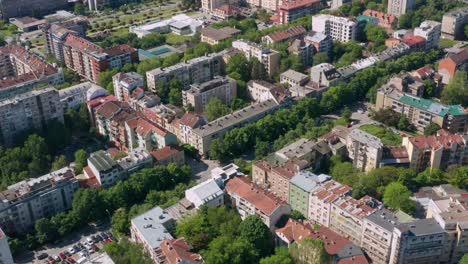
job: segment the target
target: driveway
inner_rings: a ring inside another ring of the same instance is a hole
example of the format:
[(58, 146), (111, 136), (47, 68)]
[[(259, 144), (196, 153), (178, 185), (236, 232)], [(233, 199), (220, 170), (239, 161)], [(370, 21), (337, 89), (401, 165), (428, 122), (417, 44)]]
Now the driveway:
[(198, 161), (188, 157), (187, 164), (191, 167), (192, 171), (192, 179), (198, 182), (202, 182), (210, 179), (211, 177), (211, 170), (219, 166), (219, 162), (215, 160), (202, 160)]

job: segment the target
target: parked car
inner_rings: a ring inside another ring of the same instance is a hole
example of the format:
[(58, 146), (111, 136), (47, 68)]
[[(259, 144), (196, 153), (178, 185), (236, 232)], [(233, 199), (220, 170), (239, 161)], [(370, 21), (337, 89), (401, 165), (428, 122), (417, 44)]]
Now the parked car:
[(76, 252), (75, 248), (71, 247), (69, 249), (68, 247), (67, 253), (70, 253), (71, 255), (76, 253)]
[(81, 251), (81, 248), (77, 245), (73, 245), (73, 249), (75, 250), (75, 253)]
[(93, 243), (93, 239), (91, 237), (87, 237), (86, 240), (86, 241), (88, 244), (92, 244)]
[(72, 263), (76, 263), (77, 262), (73, 259), (75, 258), (70, 257), (69, 259), (68, 257), (68, 262), (74, 264)]
[(103, 239), (109, 238), (108, 237), (108, 236), (105, 232), (101, 232), (100, 235)]
[(65, 260), (66, 258), (66, 256), (64, 252), (60, 252), (62, 253), (59, 253), (60, 260)]
[(44, 252), (39, 255), (37, 257), (38, 260), (42, 260), (47, 258), (48, 256), (48, 254)]
[(64, 253), (66, 257), (71, 257), (72, 253), (71, 253), (67, 250), (62, 253)]
[(56, 255), (55, 257), (54, 255), (54, 260), (56, 261), (60, 261), (60, 257)]

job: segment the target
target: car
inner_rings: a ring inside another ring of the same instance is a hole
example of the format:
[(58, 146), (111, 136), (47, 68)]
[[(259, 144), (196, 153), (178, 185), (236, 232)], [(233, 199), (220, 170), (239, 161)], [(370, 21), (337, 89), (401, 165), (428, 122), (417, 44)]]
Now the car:
[(349, 123), (345, 126), (348, 128), (352, 127), (352, 125), (353, 124)]
[(71, 247), (69, 248), (68, 248), (67, 252), (71, 254), (75, 254), (76, 252), (75, 248)]
[(106, 238), (105, 241), (105, 243), (110, 243), (113, 241), (109, 238)]
[(88, 250), (89, 255), (90, 254), (93, 254), (95, 252), (94, 249), (93, 250), (92, 248)]
[(73, 245), (73, 247), (72, 247), (75, 251), (75, 253), (81, 251), (81, 248), (77, 245)]
[(69, 257), (67, 261), (69, 261), (67, 262), (74, 264), (72, 263), (76, 263), (75, 259), (71, 257)]
[(93, 243), (93, 239), (91, 237), (87, 237), (86, 239), (86, 243), (87, 241), (89, 245), (90, 242), (92, 244)]
[(109, 238), (113, 240), (113, 241), (117, 241), (117, 239), (110, 233), (108, 233)]
[(109, 238), (108, 237), (108, 236), (105, 232), (101, 232), (100, 235), (103, 239)]
[(96, 235), (96, 239), (100, 242), (104, 241), (104, 239), (101, 235), (97, 234), (99, 235)]
[(62, 253), (64, 253), (66, 257), (70, 257), (72, 254), (67, 250)]
[(37, 257), (38, 260), (42, 260), (48, 258), (48, 254), (44, 252), (39, 255)]
[(85, 257), (86, 255), (87, 254), (83, 251), (80, 251), (79, 254), (80, 257)]
[(64, 252), (60, 252), (62, 253), (59, 253), (60, 260), (65, 260), (66, 258), (66, 256)]
[(60, 261), (60, 257), (56, 255), (55, 257), (54, 255), (54, 260), (56, 261)]

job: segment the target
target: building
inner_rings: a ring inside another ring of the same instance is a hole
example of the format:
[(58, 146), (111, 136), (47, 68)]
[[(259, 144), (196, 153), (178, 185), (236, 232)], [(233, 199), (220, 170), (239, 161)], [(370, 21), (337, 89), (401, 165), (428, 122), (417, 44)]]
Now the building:
[(290, 95), (287, 90), (279, 86), (274, 85), (268, 82), (261, 80), (252, 80), (247, 83), (247, 89), (250, 99), (256, 102), (263, 102), (271, 100), (281, 105), (284, 101), (288, 101), (287, 99)]
[(455, 39), (459, 40), (463, 39), (464, 35), (464, 27), (468, 22), (468, 7), (460, 7), (462, 8), (455, 9), (448, 12), (443, 16), (441, 29), (442, 33), (442, 37), (445, 38), (455, 40)]
[(383, 28), (388, 29), (390, 29), (396, 27), (397, 25), (398, 20), (395, 15), (389, 14), (382, 12), (374, 10), (368, 9), (366, 9), (363, 13), (364, 16), (375, 18), (378, 20), (378, 25)]
[(324, 1), (320, 0), (291, 0), (289, 1), (282, 1), (279, 5), (277, 11), (277, 23), (282, 24), (287, 24), (298, 18), (312, 14), (318, 13), (318, 12), (327, 7), (327, 5)]
[(151, 154), (153, 157), (154, 161), (154, 165), (167, 165), (171, 163), (176, 163), (177, 165), (181, 165), (185, 164), (185, 157), (184, 150), (181, 148), (175, 145), (164, 146), (163, 148), (152, 151)]
[(14, 263), (11, 251), (9, 246), (8, 239), (4, 232), (0, 228), (0, 262), (3, 263)]
[(36, 55), (30, 53), (20, 46), (12, 45), (0, 47), (0, 101), (31, 90), (38, 85), (54, 85), (63, 83), (64, 79), (62, 69), (52, 66)]
[(310, 33), (304, 37), (304, 42), (308, 43), (312, 45), (313, 45), (315, 53), (323, 52), (329, 54), (331, 51), (333, 43), (332, 44), (332, 39), (330, 36), (320, 32), (312, 32)]
[(116, 159), (116, 163), (122, 168), (122, 174), (121, 178), (124, 178), (135, 172), (144, 168), (148, 168), (153, 166), (153, 158), (151, 154), (145, 149), (140, 148), (136, 148), (128, 151), (127, 155), (119, 159), (115, 156), (111, 158)]
[(185, 197), (188, 201), (192, 202), (194, 206), (198, 209), (201, 205), (218, 207), (224, 204), (224, 193), (217, 184), (215, 180), (211, 179), (199, 184), (185, 191)]
[(334, 66), (328, 63), (322, 63), (312, 67), (310, 70), (310, 80), (315, 83), (320, 87), (326, 87), (335, 86), (342, 78), (342, 76), (337, 70)]
[(19, 30), (23, 32), (29, 32), (33, 31), (38, 30), (40, 25), (42, 25), (47, 22), (43, 19), (41, 20), (32, 17), (26, 16), (27, 17), (12, 18), (8, 21), (12, 24), (16, 25)]
[(49, 122), (56, 121), (64, 123), (63, 108), (60, 101), (59, 92), (53, 88), (45, 88), (24, 93), (3, 101), (0, 101), (0, 143), (6, 146), (12, 146), (20, 133), (30, 130), (39, 131), (44, 128)]
[(289, 87), (293, 87), (298, 85), (301, 86), (306, 84), (309, 80), (309, 76), (305, 74), (295, 71), (291, 69), (288, 69), (288, 70), (280, 74), (280, 83), (284, 84), (288, 84)]
[(85, 82), (78, 84), (58, 91), (61, 103), (65, 113), (67, 108), (78, 109), (82, 105), (95, 98), (108, 95), (107, 90), (97, 85), (90, 82)]
[(88, 6), (89, 10), (93, 11), (97, 11), (101, 10), (110, 5), (110, 0), (88, 0)]
[(312, 30), (315, 32), (319, 32), (331, 37), (334, 40), (342, 42), (347, 42), (355, 39), (356, 35), (357, 27), (357, 23), (348, 18), (335, 16), (331, 15), (320, 14), (312, 17)]
[(232, 47), (237, 49), (241, 51), (245, 55), (247, 59), (255, 58), (265, 66), (265, 69), (270, 77), (279, 71), (280, 54), (276, 51), (269, 48), (266, 48), (259, 44), (243, 39), (239, 39), (241, 40), (236, 40), (232, 42)]
[(201, 9), (205, 12), (210, 12), (216, 9), (225, 5), (227, 5), (225, 0), (202, 0), (201, 3)]
[(157, 87), (166, 83), (175, 78), (181, 83), (182, 90), (188, 89), (190, 84), (201, 83), (211, 80), (216, 76), (221, 76), (224, 69), (224, 63), (221, 54), (211, 54), (196, 58), (165, 68), (157, 68), (146, 73), (148, 89), (154, 93), (157, 93)]
[(290, 144), (275, 152), (275, 156), (279, 159), (284, 161), (291, 160), (299, 161), (302, 160), (307, 162), (312, 169), (319, 169), (323, 163), (325, 163), (332, 154), (331, 150), (328, 145), (325, 141), (319, 141), (308, 139), (302, 138)]
[(235, 127), (241, 127), (258, 120), (269, 114), (274, 112), (281, 106), (273, 100), (268, 100), (263, 102), (253, 104), (230, 114), (219, 118), (210, 122), (207, 124), (194, 129), (191, 134), (191, 138), (189, 140), (189, 144), (197, 149), (201, 155), (207, 156), (211, 142), (217, 138), (223, 138), (228, 131)]
[(254, 215), (260, 218), (264, 224), (270, 228), (270, 230), (274, 230), (277, 222), (283, 215), (287, 215), (291, 213), (291, 207), (286, 203), (271, 193), (254, 184), (246, 177), (234, 177), (227, 182), (225, 189), (230, 198), (233, 205), (243, 220), (250, 215)]
[(445, 58), (439, 61), (438, 69), (438, 73), (442, 76), (442, 83), (447, 85), (455, 75), (457, 71), (468, 71), (468, 48), (465, 48), (457, 53), (451, 53)]
[(459, 165), (463, 166), (468, 164), (468, 155), (466, 154), (468, 150), (468, 136), (457, 134), (455, 135), (442, 133), (435, 136), (425, 136), (407, 137), (403, 138), (402, 146), (406, 147), (407, 150), (411, 168), (419, 172), (428, 168), (431, 169), (439, 169), (444, 170), (451, 165)]
[(302, 26), (293, 26), (286, 29), (276, 31), (267, 35), (262, 38), (262, 41), (268, 45), (272, 45), (272, 44), (284, 42), (295, 39), (300, 38), (301, 38), (305, 35), (306, 31)]
[(218, 29), (208, 26), (210, 27), (206, 27), (201, 30), (201, 42), (205, 42), (211, 45), (215, 45), (220, 43), (221, 42), (240, 34), (241, 30), (229, 27), (225, 27)]
[(206, 82), (194, 84), (190, 85), (190, 89), (182, 91), (183, 105), (186, 106), (191, 105), (195, 113), (201, 113), (205, 111), (206, 106), (212, 98), (217, 98), (227, 105), (230, 105), (231, 101), (237, 96), (237, 84), (235, 80), (229, 77), (217, 76), (215, 78)]
[(300, 171), (292, 177), (289, 183), (289, 203), (292, 209), (301, 212), (305, 216), (309, 216), (309, 195), (315, 191), (322, 184), (331, 179), (331, 177), (324, 174), (316, 175), (308, 171)]
[(173, 238), (169, 231), (175, 229), (175, 220), (165, 211), (159, 207), (154, 207), (154, 208), (132, 219), (130, 228), (131, 234), (131, 239), (136, 243), (142, 244), (145, 252), (152, 258), (154, 262), (162, 264), (165, 258), (166, 258), (161, 247), (164, 240), (172, 240)]
[(232, 178), (237, 177), (241, 177), (245, 175), (240, 171), (240, 170), (238, 166), (233, 163), (231, 163), (223, 167), (217, 167), (211, 170), (211, 178), (216, 181), (216, 183), (220, 186), (224, 186), (225, 182)]
[(127, 73), (120, 72), (112, 77), (114, 90), (115, 95), (119, 101), (129, 102), (133, 91), (138, 87), (144, 87), (144, 77), (135, 72), (131, 72)]
[(426, 20), (421, 23), (420, 26), (415, 28), (414, 31), (414, 35), (417, 36), (423, 37), (426, 41), (426, 50), (427, 50), (438, 47), (438, 42), (441, 35), (441, 23), (439, 22)]
[(91, 264), (95, 263), (106, 264), (115, 264), (115, 263), (105, 251), (104, 253), (100, 253), (96, 256), (93, 257), (89, 259), (85, 258), (87, 257), (83, 257), (81, 258), (76, 260), (77, 263), (84, 264)]
[(415, 126), (417, 130), (423, 132), (426, 127), (432, 122), (437, 124), (441, 127), (453, 133), (465, 133), (468, 129), (468, 114), (466, 113), (461, 105), (446, 105), (426, 99), (421, 98), (407, 93), (403, 93), (394, 87), (385, 86), (377, 91), (376, 108), (378, 110), (386, 108), (390, 108), (394, 111), (405, 115), (411, 124)]
[(106, 187), (114, 186), (116, 182), (122, 179), (124, 172), (122, 168), (110, 155), (110, 154), (103, 150), (99, 150), (91, 154), (87, 161), (88, 166), (83, 169), (84, 175), (89, 179), (96, 178), (100, 186)]
[(141, 26), (132, 26), (128, 29), (131, 33), (135, 33), (138, 37), (138, 38), (142, 38), (147, 35), (153, 33), (159, 33), (163, 34), (168, 33), (173, 33), (179, 35), (192, 35), (200, 31), (203, 24), (202, 20), (195, 19), (185, 14), (178, 14), (168, 19), (160, 21), (153, 21)]
[(296, 39), (291, 42), (290, 43), (287, 50), (288, 50), (288, 54), (292, 54), (296, 55), (304, 66), (311, 66), (313, 58), (314, 50), (315, 49), (313, 45), (304, 41), (303, 39)]
[(68, 7), (68, 0), (26, 0), (18, 2), (18, 0), (2, 0), (0, 3), (0, 19), (7, 21), (11, 18), (29, 16), (34, 13), (38, 13), (40, 15), (45, 15), (53, 12), (57, 10), (64, 9)]
[(162, 252), (163, 257), (161, 259), (160, 263), (169, 264), (187, 263), (194, 264), (199, 263), (203, 263), (203, 259), (202, 259), (201, 255), (191, 252), (192, 249), (184, 237), (174, 239), (166, 239), (160, 244), (160, 248)]
[[(127, 141), (128, 139), (127, 145), (129, 149), (141, 148), (150, 151), (168, 146), (177, 144), (177, 138), (174, 134), (159, 126), (152, 122), (146, 118), (139, 118), (137, 119), (128, 119), (125, 123), (125, 134)], [(120, 138), (122, 136), (119, 134)]]
[(78, 181), (75, 179), (73, 169), (66, 167), (40, 177), (24, 180), (9, 186), (4, 191), (0, 192), (0, 197), (2, 202), (0, 206), (0, 224), (3, 230), (8, 234), (24, 234), (32, 228), (37, 220), (46, 217), (50, 217), (67, 210), (71, 208), (73, 199), (74, 192), (79, 188)]
[[(222, 5), (214, 9), (210, 12), (212, 16), (216, 17), (223, 20), (228, 20), (228, 19), (237, 17), (241, 12), (241, 9), (236, 6), (232, 4), (222, 4)], [(202, 3), (206, 1), (218, 1), (216, 0), (203, 0)]]
[(394, 15), (397, 17), (401, 16), (402, 14), (406, 14), (409, 10), (413, 9), (415, 5), (415, 1), (413, 0), (390, 0), (388, 1), (387, 12), (389, 14)]
[(382, 158), (383, 150), (383, 145), (382, 141), (378, 138), (368, 133), (358, 129), (352, 129), (347, 138), (347, 146), (349, 157), (353, 161), (353, 166), (361, 171), (365, 171), (367, 172), (371, 170), (379, 167), (380, 162)]

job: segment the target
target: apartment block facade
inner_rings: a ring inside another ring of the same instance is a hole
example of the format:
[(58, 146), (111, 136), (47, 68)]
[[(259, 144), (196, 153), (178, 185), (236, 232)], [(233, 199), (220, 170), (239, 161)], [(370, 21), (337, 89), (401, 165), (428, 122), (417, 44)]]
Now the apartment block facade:
[(426, 20), (421, 23), (420, 26), (415, 28), (414, 31), (414, 35), (417, 36), (423, 37), (426, 41), (426, 50), (429, 50), (433, 48), (437, 48), (438, 46), (438, 42), (441, 35), (441, 23), (436, 21), (432, 21)]
[(181, 83), (183, 91), (184, 90), (188, 89), (191, 84), (202, 83), (210, 80), (217, 76), (221, 76), (224, 70), (224, 62), (221, 54), (211, 54), (200, 57), (165, 68), (159, 68), (146, 72), (147, 80), (147, 85), (149, 90), (156, 93), (158, 86), (168, 82), (175, 78)]
[(387, 9), (387, 13), (390, 14), (394, 15), (397, 17), (402, 16), (400, 15), (404, 14), (413, 8), (415, 4), (415, 0), (389, 0), (388, 3)]
[(382, 158), (383, 150), (383, 145), (382, 141), (378, 138), (368, 133), (358, 129), (353, 129), (349, 134), (347, 138), (346, 143), (349, 158), (353, 161), (353, 166), (361, 171), (365, 171), (367, 172), (371, 170), (379, 167), (380, 162)]
[(33, 12), (38, 12), (42, 15), (46, 15), (53, 12), (57, 10), (62, 10), (68, 7), (68, 0), (25, 0), (21, 1), (15, 0), (2, 0), (0, 3), (0, 19), (7, 21), (11, 18), (29, 16), (33, 14)]
[(11, 251), (9, 246), (8, 239), (6, 235), (3, 231), (4, 230), (0, 229), (0, 263), (14, 263), (14, 262)]
[(244, 54), (247, 59), (254, 57), (255, 58), (264, 65), (267, 72), (270, 77), (279, 71), (280, 54), (276, 51), (269, 48), (263, 47), (262, 45), (243, 39), (239, 39), (241, 40), (236, 40), (232, 43), (232, 47), (238, 49)]
[(132, 92), (138, 87), (144, 87), (144, 77), (135, 72), (125, 73), (120, 72), (122, 73), (118, 73), (112, 77), (113, 81), (114, 93), (118, 100), (125, 102), (129, 102), (132, 96)]
[(196, 113), (200, 113), (204, 112), (205, 108), (209, 101), (213, 98), (217, 98), (227, 105), (230, 105), (231, 101), (236, 97), (237, 93), (237, 85), (235, 80), (229, 77), (218, 76), (213, 79), (204, 83), (194, 84), (191, 85), (189, 90), (182, 91), (183, 106), (191, 105)]
[(453, 40), (457, 39), (458, 40), (463, 38), (464, 34), (464, 27), (468, 22), (468, 7), (462, 7), (457, 9), (450, 11), (443, 16), (442, 21), (442, 25), (441, 29), (442, 33), (442, 37)]
[(0, 102), (0, 142), (6, 146), (10, 146), (14, 144), (16, 138), (20, 133), (31, 129), (34, 130), (40, 130), (46, 126), (48, 122), (55, 120), (64, 123), (63, 108), (60, 101), (59, 92), (54, 88), (45, 88), (28, 92)]
[(78, 182), (74, 177), (73, 169), (66, 167), (37, 178), (22, 181), (12, 185), (8, 186), (6, 190), (0, 192), (0, 196), (2, 201), (0, 205), (0, 224), (5, 232), (9, 234), (15, 233), (18, 234), (23, 234), (32, 228), (37, 220), (46, 217), (50, 217), (71, 208), (74, 192), (79, 188)]
[(289, 182), (289, 203), (292, 209), (301, 212), (305, 216), (309, 215), (309, 198), (310, 194), (314, 192), (319, 186), (332, 178), (329, 176), (324, 174), (316, 175), (308, 171), (300, 171), (294, 175)]
[(331, 15), (320, 14), (312, 17), (312, 31), (319, 32), (331, 37), (334, 40), (342, 42), (347, 42), (355, 39), (356, 35), (357, 27), (357, 23), (348, 18), (344, 17), (340, 17)]
[(308, 15), (317, 13), (321, 10), (327, 7), (326, 2), (321, 0), (298, 0), (294, 1), (291, 0), (287, 1), (283, 1), (279, 4), (277, 12), (277, 23), (282, 24), (287, 24), (296, 19)]

